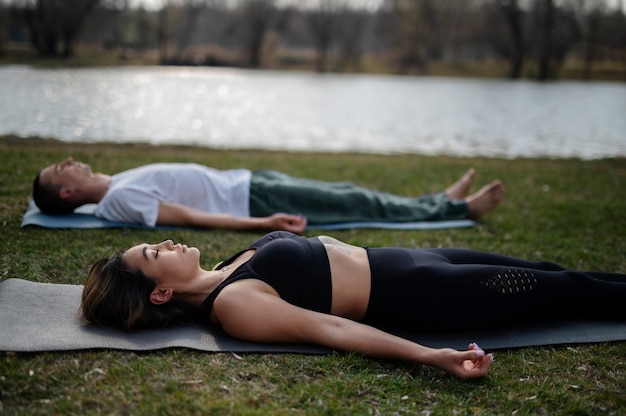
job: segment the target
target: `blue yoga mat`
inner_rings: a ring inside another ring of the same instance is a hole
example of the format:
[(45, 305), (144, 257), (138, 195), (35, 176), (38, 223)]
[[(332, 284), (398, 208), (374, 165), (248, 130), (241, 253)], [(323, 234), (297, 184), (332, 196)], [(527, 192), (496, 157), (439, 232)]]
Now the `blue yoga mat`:
[[(83, 229), (116, 228), (123, 227), (145, 229), (175, 229), (180, 227), (164, 226), (151, 227), (136, 223), (114, 222), (99, 218), (92, 214), (97, 204), (86, 204), (76, 209), (73, 214), (55, 216), (42, 213), (31, 200), (22, 221), (21, 227), (32, 225), (47, 228), (72, 228)], [(462, 228), (475, 226), (475, 222), (470, 220), (448, 220), (442, 221), (398, 222), (351, 222), (309, 225), (306, 229), (329, 230), (364, 228), (397, 229), (404, 230), (422, 230), (456, 228)]]

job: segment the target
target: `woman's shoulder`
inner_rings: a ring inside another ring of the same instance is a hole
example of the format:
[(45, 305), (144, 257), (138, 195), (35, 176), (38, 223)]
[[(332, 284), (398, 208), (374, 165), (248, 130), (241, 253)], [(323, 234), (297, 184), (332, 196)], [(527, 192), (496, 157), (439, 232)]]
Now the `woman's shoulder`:
[(219, 316), (229, 315), (238, 311), (254, 302), (254, 299), (258, 296), (272, 295), (280, 298), (279, 294), (268, 284), (260, 280), (254, 279), (240, 279), (232, 282), (222, 288), (216, 296), (212, 299), (210, 313), (212, 323), (220, 324)]

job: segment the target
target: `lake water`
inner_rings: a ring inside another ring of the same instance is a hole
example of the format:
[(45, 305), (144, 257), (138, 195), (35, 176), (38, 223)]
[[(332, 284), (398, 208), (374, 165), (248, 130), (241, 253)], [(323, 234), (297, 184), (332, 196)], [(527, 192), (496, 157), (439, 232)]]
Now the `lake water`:
[(617, 156), (626, 157), (626, 83), (541, 82), (367, 75), (343, 75), (241, 70), (218, 68), (140, 67), (50, 70), (18, 66), (0, 67), (0, 134), (52, 137), (67, 141), (93, 142), (106, 141), (192, 144), (217, 148), (252, 148), (312, 151), (437, 154), (515, 158), (540, 156), (591, 159)]

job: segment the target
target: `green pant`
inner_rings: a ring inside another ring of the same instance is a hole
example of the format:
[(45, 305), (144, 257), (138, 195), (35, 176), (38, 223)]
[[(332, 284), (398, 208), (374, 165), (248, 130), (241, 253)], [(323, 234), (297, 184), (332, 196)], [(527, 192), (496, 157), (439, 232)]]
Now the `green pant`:
[(279, 172), (264, 170), (252, 172), (250, 191), (250, 214), (255, 217), (268, 216), (278, 212), (303, 215), (307, 217), (309, 224), (325, 224), (343, 222), (377, 221), (398, 222), (462, 219), (467, 217), (468, 211), (467, 203), (463, 201), (452, 201), (444, 192), (413, 197), (400, 196), (373, 190), (344, 182), (327, 182), (290, 176)]

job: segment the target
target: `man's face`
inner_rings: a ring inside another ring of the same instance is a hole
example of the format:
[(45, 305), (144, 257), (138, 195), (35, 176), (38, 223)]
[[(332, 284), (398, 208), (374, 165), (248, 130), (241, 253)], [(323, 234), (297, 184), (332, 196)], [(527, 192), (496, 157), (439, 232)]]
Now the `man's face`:
[(68, 158), (59, 163), (48, 166), (41, 171), (40, 180), (42, 185), (57, 185), (63, 188), (69, 188), (71, 189), (79, 186), (93, 177), (93, 174), (89, 165), (79, 162), (74, 161), (72, 157), (68, 157)]

